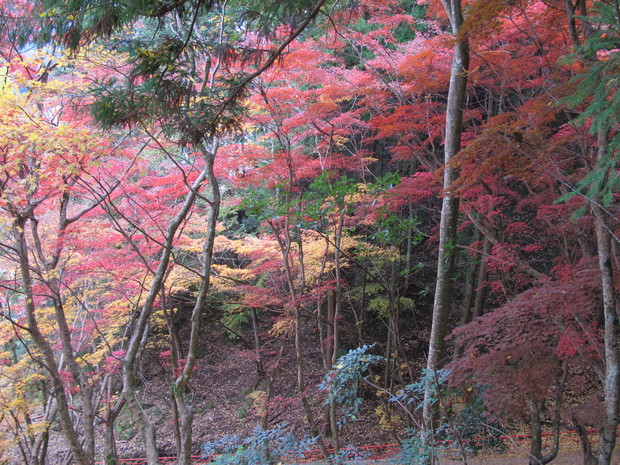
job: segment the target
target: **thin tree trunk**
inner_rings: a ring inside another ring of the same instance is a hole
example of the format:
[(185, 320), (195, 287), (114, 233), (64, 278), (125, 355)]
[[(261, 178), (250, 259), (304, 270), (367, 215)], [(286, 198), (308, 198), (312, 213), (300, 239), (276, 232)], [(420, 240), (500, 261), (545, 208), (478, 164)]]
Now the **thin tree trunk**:
[[(467, 275), (466, 284), (466, 291), (461, 310), (461, 314), (458, 325), (463, 326), (469, 323), (472, 319), (472, 308), (476, 291), (476, 289), (478, 270), (482, 261), (484, 260), (484, 256), (479, 257), (481, 258), (476, 257), (476, 261), (474, 265), (469, 267), (469, 271)], [(459, 344), (455, 344), (452, 357), (453, 359), (461, 355), (463, 351), (463, 347)], [(474, 241), (478, 241), (480, 234), (476, 228), (475, 233)]]
[(547, 454), (541, 457), (541, 463), (544, 465), (551, 462), (556, 458), (559, 451), (560, 441), (560, 431), (563, 402), (564, 393), (568, 379), (569, 373), (568, 360), (562, 360), (562, 375), (556, 386), (556, 390), (555, 401), (553, 406), (554, 410), (553, 415), (553, 445)]
[[(448, 318), (451, 307), (451, 285), (459, 205), (459, 199), (449, 189), (458, 176), (456, 169), (450, 162), (460, 149), (461, 143), (463, 108), (465, 100), (469, 62), (469, 49), (467, 40), (458, 37), (463, 20), (460, 0), (442, 0), (450, 21), (453, 35), (457, 38), (452, 64), (446, 113), (446, 124), (444, 148), (444, 177), (443, 184), (444, 194), (441, 213), (438, 262), (431, 332), (428, 353), (427, 372), (435, 372), (443, 366), (446, 360), (445, 343), (444, 339), (448, 331)], [(432, 376), (427, 376), (423, 408), (424, 437), (433, 429), (433, 418), (435, 414), (430, 402), (433, 390)]]
[(472, 312), (472, 320), (483, 315), (486, 298), (486, 283), (488, 276), (487, 258), (491, 251), (491, 241), (485, 234), (483, 242), (481, 261), (478, 272), (476, 295)]
[(57, 243), (49, 257), (44, 253), (38, 229), (39, 223), (33, 212), (29, 217), (34, 250), (49, 278), (45, 283), (50, 292), (55, 314), (55, 319), (58, 329), (62, 354), (69, 371), (80, 389), (78, 395), (81, 401), (81, 409), (78, 415), (81, 426), (81, 446), (86, 456), (94, 459), (95, 453), (95, 405), (93, 397), (93, 390), (90, 379), (84, 373), (77, 361), (75, 352), (72, 346), (71, 331), (65, 312), (61, 290), (61, 284), (57, 271), (63, 249), (65, 232), (71, 221), (67, 217), (68, 208), (70, 198), (66, 191), (62, 196), (59, 205), (59, 225), (57, 231)]
[(384, 359), (385, 357), (384, 379), (383, 381), (385, 390), (390, 390), (391, 371), (392, 361), (392, 342), (393, 334), (391, 326), (391, 318), (388, 322), (388, 331), (386, 345), (385, 354)]
[(333, 333), (334, 339), (333, 343), (332, 366), (336, 363), (338, 356), (340, 332), (339, 329), (339, 321), (342, 304), (341, 268), (341, 262), (340, 258), (341, 254), (341, 243), (344, 221), (344, 208), (340, 212), (336, 229), (335, 236), (334, 259), (336, 288), (334, 297), (335, 299), (335, 303), (333, 323)]
[(587, 429), (579, 421), (573, 414), (572, 419), (571, 417), (576, 432), (580, 440), (583, 456), (583, 465), (597, 465), (597, 459), (592, 450), (592, 446)]
[[(335, 314), (336, 310), (335, 298), (336, 299), (335, 293), (332, 289), (328, 289), (327, 294), (327, 320), (326, 335), (324, 343), (325, 347), (324, 352), (323, 364), (326, 373), (333, 367), (334, 347)], [(334, 409), (332, 404), (328, 404), (323, 407), (323, 419), (322, 432), (326, 437), (332, 434), (333, 430), (333, 423), (332, 421)]]
[(65, 392), (64, 385), (59, 373), (59, 368), (51, 348), (39, 328), (34, 301), (33, 285), (29, 261), (29, 250), (25, 235), (26, 218), (21, 217), (16, 219), (13, 225), (13, 234), (15, 241), (15, 247), (19, 260), (21, 279), (24, 290), (28, 329), (33, 340), (42, 354), (45, 366), (51, 380), (58, 407), (60, 423), (70, 448), (75, 463), (79, 465), (91, 465), (94, 458), (88, 456), (81, 443), (72, 418), (68, 400)]
[(93, 400), (93, 393), (92, 386), (77, 362), (71, 342), (71, 331), (65, 316), (65, 313), (61, 299), (59, 287), (57, 280), (53, 279), (49, 284), (53, 295), (55, 314), (55, 318), (58, 325), (62, 351), (69, 370), (76, 383), (80, 386), (79, 396), (82, 400), (81, 405), (81, 413), (82, 447), (87, 457), (94, 459), (95, 455), (95, 437), (94, 424), (95, 414)]
[(528, 403), (530, 410), (530, 432), (531, 436), (529, 465), (545, 465), (555, 459), (559, 450), (560, 426), (560, 409), (561, 403), (556, 404), (556, 411), (554, 417), (554, 426), (553, 437), (554, 443), (551, 450), (548, 454), (543, 455), (543, 449), (541, 413), (541, 406), (539, 402), (529, 398)]
[[(166, 304), (166, 296), (164, 287), (162, 285), (161, 294), (161, 299), (164, 316), (166, 320), (168, 328), (171, 349), (170, 362), (170, 378), (174, 380), (176, 377), (176, 372), (179, 366), (179, 361), (183, 358), (181, 345), (178, 333), (175, 328), (174, 321), (175, 313), (174, 308), (169, 308)], [(178, 453), (182, 448), (181, 442), (180, 420), (178, 403), (174, 393), (175, 389), (171, 387), (170, 396), (173, 414), (172, 422), (172, 426), (174, 437), (175, 449)]]
[[(325, 369), (327, 373), (336, 364), (337, 356), (337, 347), (338, 339), (337, 335), (338, 303), (339, 296), (337, 291), (330, 289), (328, 292), (327, 306), (328, 310), (327, 316), (329, 321), (327, 327), (327, 336), (326, 340), (327, 344), (326, 351)], [(336, 407), (334, 403), (330, 403), (324, 406), (323, 434), (327, 437), (331, 436), (334, 442), (337, 451), (339, 448), (339, 440), (338, 429), (336, 419)], [(338, 253), (337, 247), (335, 252)]]
[[(612, 257), (611, 236), (607, 222), (607, 214), (596, 200), (593, 204), (598, 251), (598, 261), (601, 278), (602, 294), (604, 317), (604, 347), (605, 375), (604, 392), (605, 414), (599, 436), (598, 465), (609, 465), (616, 442), (616, 433), (619, 422), (620, 388), (620, 355), (618, 340), (620, 334), (612, 263)], [(600, 161), (606, 156), (608, 147), (608, 129), (603, 127), (598, 130), (598, 160)]]
[(52, 424), (57, 415), (58, 409), (56, 399), (50, 396), (47, 400), (44, 415), (44, 425), (43, 429), (35, 440), (33, 448), (33, 455), (35, 455), (37, 463), (41, 465), (45, 465), (49, 442), (49, 431)]
[(180, 417), (181, 447), (178, 458), (178, 465), (190, 465), (191, 461), (192, 433), (192, 427), (194, 412), (187, 395), (188, 385), (193, 373), (196, 364), (198, 343), (200, 334), (201, 324), (207, 297), (210, 287), (210, 278), (216, 232), (216, 225), (219, 214), (221, 194), (218, 181), (213, 170), (218, 141), (214, 138), (212, 150), (208, 151), (201, 143), (199, 147), (203, 155), (210, 193), (209, 210), (206, 227), (206, 234), (201, 259), (202, 263), (200, 275), (202, 280), (196, 302), (192, 312), (190, 338), (185, 364), (182, 372), (176, 380), (174, 393), (178, 404)]
[(605, 413), (603, 424), (600, 430), (598, 460), (598, 465), (609, 465), (616, 440), (616, 432), (619, 421), (618, 415), (620, 388), (620, 357), (618, 343), (619, 332), (611, 260), (611, 238), (604, 220), (602, 211), (599, 211), (595, 220), (598, 249), (598, 259), (601, 275), (604, 312), (604, 336), (605, 376), (604, 391)]
[(304, 368), (304, 362), (301, 335), (301, 322), (299, 305), (295, 305), (294, 331), (296, 358), (297, 380), (298, 393), (301, 398), (302, 404), (312, 436), (317, 439), (318, 445), (326, 461), (331, 465), (333, 464), (323, 438), (319, 433), (306, 392)]
[(283, 340), (279, 351), (275, 366), (274, 367), (269, 378), (265, 399), (264, 413), (261, 421), (261, 425), (262, 429), (266, 430), (269, 424), (270, 404), (271, 398), (272, 396), (274, 383), (278, 373), (280, 371), (280, 367), (284, 350), (286, 346), (286, 342), (287, 341)]
[(407, 239), (406, 244), (405, 275), (404, 286), (405, 292), (408, 290), (411, 278), (411, 274), (413, 255), (413, 235), (414, 227), (413, 229), (414, 220), (413, 207), (411, 203), (409, 203), (408, 208), (408, 218)]
[(330, 288), (327, 293), (327, 316), (328, 322), (325, 343), (325, 358), (324, 367), (326, 371), (330, 370), (334, 362), (335, 347), (334, 349), (335, 339), (334, 335), (335, 331), (336, 299), (335, 292)]
[(136, 371), (139, 353), (146, 338), (146, 331), (154, 304), (166, 276), (171, 255), (173, 242), (177, 231), (187, 216), (195, 202), (198, 193), (206, 178), (206, 171), (203, 170), (190, 189), (180, 210), (170, 222), (166, 231), (164, 245), (161, 252), (160, 261), (154, 276), (147, 296), (140, 310), (129, 341), (123, 363), (123, 395), (127, 401), (127, 405), (132, 414), (133, 418), (141, 433), (144, 443), (146, 458), (148, 465), (159, 465), (155, 428), (144, 412), (137, 398), (135, 389), (136, 383)]
[(253, 334), (254, 344), (255, 359), (257, 374), (257, 380), (255, 384), (254, 389), (256, 389), (261, 381), (265, 377), (265, 372), (264, 365), (262, 360), (259, 330), (258, 317), (256, 309), (254, 306), (251, 310), (251, 314)]
[[(113, 407), (109, 408), (105, 420), (104, 447), (104, 455), (105, 465), (117, 465), (118, 461), (118, 456), (115, 437), (114, 426), (115, 421), (125, 404), (125, 399), (121, 396), (116, 402)], [(110, 375), (107, 381), (107, 391), (108, 399), (112, 397), (112, 379)]]
[[(170, 395), (172, 407), (172, 414), (173, 416), (172, 421), (173, 425), (172, 426), (174, 437), (175, 449), (177, 452), (177, 456), (181, 455), (182, 448), (181, 429), (180, 411), (178, 402), (174, 392), (174, 386), (170, 390)], [(176, 369), (174, 364), (173, 366), (171, 375), (174, 380), (174, 372)]]
[[(318, 428), (307, 396), (305, 383), (304, 362), (301, 335), (301, 310), (299, 302), (294, 304), (294, 337), (296, 360), (297, 382), (297, 388), (312, 436), (316, 438), (319, 447), (323, 455), (330, 465), (332, 464), (327, 448)], [(294, 283), (290, 259), (290, 255), (292, 243), (290, 238), (288, 219), (284, 227), (284, 239), (282, 238), (273, 224), (271, 226), (282, 254), (284, 268), (290, 297), (292, 302), (296, 301), (297, 292)], [(304, 289), (302, 284), (299, 289)], [(300, 259), (301, 259), (302, 255), (300, 252)]]
[(537, 401), (532, 399), (528, 399), (528, 404), (530, 411), (530, 456), (529, 465), (542, 465), (541, 459), (542, 451), (542, 427), (541, 422), (540, 407)]

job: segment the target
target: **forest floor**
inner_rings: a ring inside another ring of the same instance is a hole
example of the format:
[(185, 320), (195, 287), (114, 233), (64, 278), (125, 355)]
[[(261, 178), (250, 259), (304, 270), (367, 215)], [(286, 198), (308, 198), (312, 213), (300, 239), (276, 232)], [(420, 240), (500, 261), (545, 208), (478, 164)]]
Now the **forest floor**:
[[(528, 455), (526, 451), (512, 451), (502, 454), (489, 455), (483, 454), (473, 457), (468, 457), (466, 462), (462, 460), (457, 460), (441, 459), (437, 465), (528, 465)], [(556, 458), (550, 463), (560, 465), (581, 465), (584, 463), (581, 451), (570, 447), (565, 450), (561, 451)], [(386, 459), (382, 460), (354, 461), (349, 465), (399, 465), (398, 461), (394, 459)], [(620, 465), (620, 453), (617, 452), (613, 454), (612, 465)], [(326, 462), (315, 462), (303, 464), (306, 465), (322, 465)]]
[[(529, 460), (527, 452), (509, 452), (509, 453), (498, 455), (481, 455), (474, 457), (468, 458), (467, 465), (527, 465)], [(560, 452), (556, 458), (550, 463), (560, 465), (583, 465), (583, 455), (581, 451), (568, 449)], [(442, 460), (439, 465), (464, 465), (463, 461)], [(612, 460), (612, 465), (620, 465), (620, 454), (615, 453)], [(389, 461), (384, 465), (391, 465)]]
[[(203, 351), (191, 384), (195, 413), (193, 437), (195, 445), (194, 453), (199, 454), (204, 443), (232, 436), (243, 438), (250, 436), (265, 414), (263, 401), (266, 393), (267, 379), (258, 380), (255, 352), (238, 341), (230, 340), (221, 329), (210, 326), (205, 331), (205, 340), (202, 345)], [(140, 389), (141, 403), (156, 425), (161, 455), (174, 456), (175, 447), (170, 396), (170, 379), (169, 370), (158, 356), (159, 351), (155, 342), (144, 362), (144, 384)], [(291, 432), (298, 438), (310, 437), (305, 415), (296, 394), (296, 376), (292, 341), (288, 341), (274, 384), (274, 390), (268, 414), (268, 428), (286, 424), (286, 430)], [(367, 392), (363, 392), (366, 401), (356, 420), (347, 425), (341, 437), (341, 445), (391, 444), (397, 440), (390, 428), (402, 429), (399, 418), (395, 416), (391, 425), (380, 426), (380, 416), (376, 411), (379, 399)], [(117, 420), (118, 445), (119, 457), (139, 457), (141, 453), (141, 439), (128, 414), (124, 414)], [(309, 387), (317, 386), (322, 379), (323, 370), (319, 363), (320, 355), (314, 345), (308, 344), (305, 367), (306, 382)], [(263, 364), (268, 378), (276, 362), (279, 347), (265, 345)], [(322, 422), (321, 393), (314, 389), (310, 392), (317, 422)], [(327, 447), (334, 446), (328, 442)]]
[[(229, 339), (215, 322), (206, 327), (201, 345), (201, 355), (191, 386), (195, 415), (193, 436), (194, 442), (194, 454), (199, 455), (205, 443), (233, 436), (243, 439), (251, 435), (265, 413), (263, 401), (267, 383), (266, 379), (259, 380), (255, 353), (249, 344)], [(160, 456), (175, 456), (175, 450), (173, 414), (170, 399), (170, 368), (161, 356), (167, 346), (166, 335), (162, 333), (160, 342), (154, 338), (143, 361), (142, 374), (143, 383), (140, 389), (142, 406), (156, 425)], [(361, 390), (364, 404), (355, 421), (346, 424), (340, 439), (342, 445), (365, 446), (396, 443), (399, 436), (404, 438), (405, 422), (395, 409), (386, 415), (384, 401), (371, 392)], [(299, 439), (310, 436), (306, 419), (296, 395), (296, 375), (292, 342), (289, 341), (274, 382), (274, 390), (268, 416), (270, 428), (283, 424)], [(118, 458), (144, 457), (140, 436), (128, 412), (122, 412), (116, 423)], [(527, 445), (523, 445), (522, 451), (500, 455), (471, 457), (468, 461), (468, 465), (500, 465), (527, 464)], [(316, 386), (320, 383), (323, 371), (319, 363), (320, 357), (316, 344), (308, 344), (305, 367), (307, 386)], [(48, 464), (53, 465), (67, 463), (68, 448), (58, 428), (53, 429)], [(270, 374), (276, 362), (280, 347), (265, 342), (263, 363), (265, 373)], [(554, 463), (562, 465), (583, 464), (579, 448), (573, 450), (563, 450)], [(322, 421), (321, 393), (315, 390), (311, 395), (317, 421)], [(369, 463), (392, 465), (396, 461), (388, 459)], [(464, 462), (445, 460), (441, 464), (452, 465)], [(616, 458), (613, 465), (620, 465), (620, 461)], [(314, 334), (310, 333), (305, 337), (312, 338)], [(333, 446), (328, 440), (327, 447)]]

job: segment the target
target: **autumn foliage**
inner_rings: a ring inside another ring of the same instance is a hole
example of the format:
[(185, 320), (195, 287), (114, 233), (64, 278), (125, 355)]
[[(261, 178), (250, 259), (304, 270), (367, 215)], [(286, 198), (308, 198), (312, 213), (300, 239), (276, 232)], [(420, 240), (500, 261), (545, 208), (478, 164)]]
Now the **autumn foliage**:
[[(610, 369), (620, 361), (617, 345), (618, 233), (618, 76), (620, 19), (614, 2), (464, 1), (464, 22), (455, 33), (440, 1), (364, 0), (348, 8), (303, 1), (255, 6), (231, 0), (231, 5), (144, 1), (122, 11), (95, 1), (89, 10), (65, 1), (3, 1), (0, 22), (0, 462), (44, 464), (51, 434), (64, 434), (74, 464), (118, 460), (115, 423), (130, 416), (153, 464), (162, 441), (188, 461), (202, 400), (191, 390), (193, 373), (204, 369), (206, 321), (240, 344), (255, 364), (254, 422), (266, 428), (278, 418), (273, 412), (294, 406), (321, 449), (339, 448), (350, 427), (328, 393), (317, 390), (316, 374), (338, 373), (339, 357), (354, 347), (372, 346), (371, 380), (360, 393), (377, 401), (377, 423), (384, 434), (403, 439), (405, 428), (421, 425), (416, 405), (388, 402), (403, 395), (426, 367), (439, 253), (450, 264), (446, 351), (440, 363), (449, 369), (449, 405), (437, 406), (442, 418), (476, 407), (479, 420), (503, 431), (528, 429), (536, 439), (544, 428), (595, 428), (601, 432), (597, 463), (603, 464), (613, 448), (620, 391)], [(467, 43), (469, 57), (458, 152), (445, 162), (446, 118), (455, 47)], [(160, 367), (167, 384), (174, 438), (159, 438), (156, 424), (138, 399), (150, 365)], [(455, 238), (447, 241), (440, 230), (445, 196), (455, 198)], [(297, 375), (286, 396), (278, 390), (278, 377), (286, 366)], [(595, 463), (595, 445), (583, 433), (584, 463)], [(530, 463), (546, 463), (545, 453), (533, 440)], [(446, 170), (454, 175), (446, 187)]]

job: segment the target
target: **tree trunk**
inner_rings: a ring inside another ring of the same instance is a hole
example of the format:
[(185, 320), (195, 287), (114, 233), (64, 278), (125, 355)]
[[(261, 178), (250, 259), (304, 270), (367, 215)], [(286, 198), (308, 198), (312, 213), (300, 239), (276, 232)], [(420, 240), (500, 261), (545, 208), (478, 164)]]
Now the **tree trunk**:
[(578, 420), (574, 414), (571, 418), (576, 432), (580, 440), (581, 445), (583, 454), (583, 465), (597, 465), (597, 459), (592, 450), (592, 446), (587, 429)]
[(19, 260), (21, 279), (24, 290), (28, 329), (31, 336), (43, 356), (45, 369), (47, 370), (52, 383), (54, 393), (57, 403), (60, 423), (70, 448), (75, 463), (79, 465), (90, 465), (95, 457), (89, 457), (87, 453), (82, 446), (72, 418), (68, 400), (65, 392), (64, 385), (59, 373), (59, 369), (52, 349), (39, 328), (34, 301), (33, 283), (30, 269), (28, 244), (25, 235), (26, 218), (18, 217), (13, 224), (13, 234), (15, 241), (15, 248)]
[(335, 353), (334, 346), (335, 319), (336, 307), (335, 298), (336, 300), (335, 292), (330, 289), (327, 293), (327, 320), (328, 320), (326, 337), (325, 340), (325, 358), (324, 367), (326, 371), (330, 370), (334, 362), (333, 358)]
[(615, 300), (615, 292), (613, 280), (613, 272), (611, 264), (611, 239), (601, 208), (598, 212), (595, 219), (598, 250), (598, 261), (601, 274), (604, 315), (604, 336), (605, 376), (604, 391), (605, 415), (599, 435), (598, 465), (609, 465), (616, 440), (616, 432), (619, 421), (618, 417), (620, 386), (620, 356), (618, 344), (619, 331), (618, 324), (618, 317)]
[(306, 392), (303, 353), (301, 337), (301, 327), (300, 310), (299, 304), (295, 306), (294, 325), (295, 350), (296, 356), (297, 380), (297, 388), (311, 432), (312, 437), (316, 438), (319, 447), (324, 457), (328, 464), (332, 465), (332, 461), (324, 441), (322, 437), (319, 433)]
[[(176, 372), (179, 365), (179, 360), (183, 358), (182, 352), (182, 348), (179, 336), (175, 326), (174, 319), (176, 314), (174, 308), (169, 308), (166, 304), (166, 299), (165, 290), (162, 285), (161, 294), (161, 299), (164, 316), (167, 324), (170, 342), (170, 377), (173, 381), (176, 377)], [(172, 426), (174, 437), (175, 449), (178, 453), (182, 448), (181, 441), (180, 422), (179, 407), (174, 393), (175, 389), (171, 387), (170, 394), (171, 404), (173, 413)]]
[[(620, 334), (613, 273), (611, 238), (606, 213), (596, 199), (592, 204), (594, 213), (598, 252), (598, 262), (600, 271), (604, 317), (604, 347), (605, 375), (604, 392), (605, 414), (599, 436), (598, 465), (609, 465), (616, 442), (616, 433), (619, 421), (620, 387), (620, 355), (618, 340)], [(602, 161), (607, 154), (608, 144), (608, 131), (607, 127), (601, 127), (598, 132), (598, 160)]]
[(44, 418), (45, 426), (35, 440), (33, 448), (33, 455), (36, 456), (36, 462), (41, 465), (45, 465), (49, 442), (49, 430), (53, 422), (57, 415), (58, 410), (55, 398), (49, 397), (46, 403)]
[(530, 432), (531, 436), (529, 465), (545, 465), (555, 459), (559, 450), (560, 424), (560, 406), (558, 403), (554, 420), (554, 426), (553, 437), (554, 443), (551, 450), (548, 454), (543, 455), (543, 449), (541, 413), (541, 406), (538, 401), (529, 398), (528, 403), (530, 410)]
[(541, 404), (533, 399), (528, 400), (531, 413), (531, 420), (532, 438), (530, 456), (530, 465), (546, 465), (556, 458), (559, 450), (560, 434), (561, 416), (564, 392), (568, 378), (568, 363), (565, 359), (562, 363), (562, 377), (557, 382), (553, 416), (553, 445), (547, 454), (543, 455), (542, 440)]
[[(121, 396), (113, 407), (109, 408), (105, 420), (104, 447), (104, 455), (105, 465), (117, 465), (118, 461), (118, 456), (115, 437), (114, 424), (117, 418), (125, 404), (125, 399)], [(112, 397), (112, 380), (110, 376), (107, 381), (107, 389), (108, 399)]]
[(478, 271), (477, 286), (474, 304), (472, 311), (472, 320), (483, 315), (486, 296), (486, 283), (488, 275), (487, 260), (486, 260), (491, 251), (491, 240), (485, 235), (483, 240), (482, 255), (480, 265)]
[(286, 347), (286, 340), (281, 341), (281, 345), (276, 362), (269, 377), (265, 398), (264, 411), (261, 421), (261, 425), (262, 429), (266, 430), (268, 428), (270, 412), (270, 403), (272, 396), (274, 383), (277, 376), (279, 372), (285, 347)]
[(531, 438), (530, 443), (530, 456), (529, 465), (542, 465), (541, 456), (542, 458), (542, 428), (540, 414), (540, 407), (537, 401), (532, 399), (528, 399), (528, 404), (530, 411), (530, 434)]
[(254, 390), (258, 388), (258, 386), (264, 377), (265, 373), (264, 365), (262, 360), (260, 339), (258, 319), (256, 308), (253, 307), (251, 310), (251, 314), (253, 334), (254, 344), (255, 359), (257, 374), (257, 380), (254, 386)]
[[(442, 205), (440, 226), (439, 251), (432, 323), (428, 354), (427, 368), (428, 372), (435, 372), (443, 366), (446, 357), (444, 340), (448, 330), (447, 326), (451, 303), (451, 284), (459, 205), (459, 200), (450, 190), (452, 183), (456, 180), (458, 175), (455, 168), (450, 162), (460, 149), (461, 141), (463, 112), (467, 83), (467, 76), (469, 64), (469, 49), (467, 39), (458, 38), (463, 20), (460, 0), (442, 0), (450, 21), (453, 35), (457, 37), (451, 71), (446, 114), (446, 124), (444, 148), (444, 178), (443, 183), (444, 195)], [(423, 408), (423, 417), (424, 433), (432, 432), (434, 412), (430, 404), (432, 393), (432, 376), (427, 376)]]
[[(334, 322), (336, 309), (335, 298), (336, 300), (335, 293), (332, 289), (328, 289), (327, 294), (327, 318), (326, 337), (324, 343), (325, 347), (323, 351), (324, 355), (323, 363), (326, 374), (333, 367), (334, 347), (335, 340), (334, 335), (335, 324)], [(323, 407), (323, 417), (322, 434), (326, 437), (330, 436), (333, 431), (333, 426), (332, 422), (334, 409), (332, 404), (328, 404)]]
[(219, 184), (213, 170), (214, 163), (218, 145), (218, 141), (214, 137), (212, 151), (208, 151), (201, 143), (199, 147), (203, 155), (210, 193), (209, 210), (206, 227), (206, 232), (201, 259), (202, 263), (200, 272), (201, 282), (196, 302), (192, 311), (190, 337), (186, 360), (182, 373), (176, 380), (174, 392), (179, 410), (180, 422), (181, 449), (178, 456), (178, 465), (190, 465), (191, 461), (192, 433), (192, 426), (194, 415), (193, 408), (188, 400), (188, 385), (193, 373), (196, 364), (198, 343), (201, 329), (201, 324), (207, 297), (210, 287), (210, 277), (216, 231), (216, 225), (219, 214), (221, 198)]
[[(466, 280), (466, 292), (463, 301), (460, 318), (458, 324), (459, 327), (468, 324), (472, 319), (472, 308), (475, 294), (476, 294), (478, 270), (483, 260), (484, 262), (484, 254), (480, 258), (476, 257), (474, 265), (470, 264)], [(455, 344), (452, 357), (454, 359), (463, 354), (463, 347), (459, 344)], [(474, 242), (478, 241), (480, 234), (477, 228), (475, 231)]]
[(135, 389), (138, 355), (143, 347), (146, 337), (146, 331), (155, 301), (164, 282), (171, 256), (173, 242), (177, 231), (187, 216), (195, 201), (198, 193), (206, 178), (206, 171), (203, 170), (190, 189), (180, 210), (170, 222), (166, 231), (165, 240), (161, 254), (159, 264), (154, 276), (147, 296), (138, 314), (127, 348), (123, 363), (123, 395), (127, 401), (127, 405), (142, 435), (148, 465), (159, 465), (155, 427), (145, 415), (137, 398)]
[(82, 436), (81, 443), (87, 457), (94, 459), (95, 455), (95, 435), (94, 426), (95, 412), (93, 400), (93, 392), (91, 384), (77, 362), (71, 342), (71, 331), (67, 322), (60, 294), (59, 284), (56, 279), (52, 279), (48, 285), (53, 295), (55, 314), (55, 318), (58, 325), (63, 355), (71, 374), (75, 381), (80, 387), (79, 396), (81, 400), (81, 423)]
[(412, 267), (413, 253), (413, 248), (414, 242), (413, 238), (414, 226), (414, 218), (413, 207), (412, 203), (409, 203), (408, 208), (408, 223), (406, 244), (405, 275), (404, 286), (405, 292), (407, 292), (410, 284)]
[[(332, 328), (332, 332), (333, 338), (331, 348), (330, 368), (336, 364), (338, 357), (340, 335), (339, 326), (339, 321), (341, 312), (342, 302), (341, 269), (341, 262), (340, 258), (341, 252), (341, 241), (345, 215), (344, 208), (341, 208), (339, 214), (335, 232), (334, 257), (334, 269), (335, 289), (333, 292), (333, 312), (330, 324)], [(340, 439), (336, 415), (336, 407), (334, 403), (329, 404), (329, 421), (331, 436), (333, 440), (336, 451), (340, 450)]]

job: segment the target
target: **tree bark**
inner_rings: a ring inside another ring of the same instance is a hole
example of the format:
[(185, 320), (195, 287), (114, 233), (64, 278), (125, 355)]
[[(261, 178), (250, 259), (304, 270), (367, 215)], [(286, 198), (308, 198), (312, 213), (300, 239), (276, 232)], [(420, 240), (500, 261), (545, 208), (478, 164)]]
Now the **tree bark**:
[(200, 334), (201, 322), (206, 304), (206, 300), (210, 287), (210, 277), (216, 231), (216, 223), (219, 216), (220, 204), (220, 190), (218, 181), (213, 170), (218, 141), (214, 137), (212, 150), (208, 150), (201, 143), (199, 147), (203, 156), (210, 193), (209, 210), (206, 227), (206, 235), (203, 247), (201, 259), (202, 263), (200, 272), (201, 282), (196, 302), (192, 311), (190, 337), (189, 345), (185, 364), (182, 372), (175, 382), (175, 398), (179, 407), (181, 440), (181, 447), (178, 458), (178, 465), (190, 465), (191, 461), (192, 433), (192, 426), (194, 415), (193, 408), (189, 402), (188, 395), (188, 385), (193, 373), (196, 364), (198, 343)]
[(530, 456), (529, 465), (542, 465), (541, 459), (542, 451), (542, 431), (540, 407), (537, 401), (532, 399), (528, 399), (528, 404), (530, 411), (530, 434), (531, 438), (530, 443)]
[(483, 240), (482, 255), (478, 273), (476, 294), (472, 311), (472, 320), (483, 315), (486, 296), (486, 283), (488, 275), (487, 258), (491, 252), (491, 240), (485, 235)]
[(571, 418), (576, 432), (580, 440), (583, 456), (583, 465), (597, 465), (597, 459), (593, 452), (591, 443), (587, 429), (576, 417), (573, 413)]
[(601, 274), (604, 315), (604, 336), (605, 376), (604, 391), (605, 415), (599, 436), (599, 442), (598, 465), (609, 465), (616, 440), (616, 432), (619, 421), (618, 416), (620, 389), (620, 356), (618, 344), (619, 330), (618, 314), (616, 308), (612, 266), (611, 265), (611, 238), (604, 219), (597, 214), (596, 223), (596, 231), (598, 247), (598, 261)]
[[(118, 456), (115, 437), (114, 424), (117, 418), (125, 404), (125, 399), (121, 396), (115, 403), (113, 407), (109, 407), (105, 420), (104, 447), (104, 454), (105, 465), (117, 465), (118, 461)], [(112, 378), (108, 376), (107, 383), (107, 391), (108, 399), (111, 398), (113, 393), (112, 388)]]
[[(478, 271), (485, 258), (483, 254), (479, 257), (475, 258), (475, 263), (470, 264), (466, 280), (466, 290), (461, 309), (461, 315), (458, 324), (459, 327), (467, 324), (472, 321), (472, 308), (476, 292)], [(454, 344), (452, 359), (453, 359), (463, 354), (463, 347), (459, 344)], [(475, 231), (474, 242), (478, 241), (480, 234), (477, 228)]]
[(12, 230), (15, 241), (15, 247), (18, 257), (22, 284), (24, 288), (25, 302), (29, 334), (43, 355), (44, 365), (51, 380), (58, 408), (60, 423), (70, 448), (75, 463), (79, 465), (90, 465), (95, 458), (88, 455), (82, 446), (72, 418), (68, 400), (65, 392), (64, 385), (59, 373), (59, 368), (52, 349), (39, 328), (34, 301), (33, 283), (30, 269), (29, 254), (29, 249), (25, 234), (26, 218), (18, 215), (13, 224)]
[[(592, 203), (595, 225), (598, 253), (598, 263), (600, 272), (604, 318), (604, 350), (605, 372), (604, 393), (605, 415), (599, 435), (598, 465), (609, 465), (616, 442), (616, 433), (619, 422), (620, 392), (620, 352), (618, 342), (620, 334), (612, 262), (612, 240), (607, 220), (607, 214), (596, 198)], [(599, 161), (603, 160), (607, 153), (608, 147), (608, 128), (603, 126), (598, 131), (598, 148), (597, 157)]]
[(275, 380), (280, 370), (285, 347), (286, 347), (286, 340), (283, 340), (274, 366), (268, 380), (264, 406), (264, 412), (261, 421), (261, 425), (262, 429), (267, 429), (269, 424), (270, 418), (270, 402), (272, 397)]
[[(460, 0), (443, 0), (444, 7), (450, 20), (452, 32), (456, 39), (451, 71), (446, 114), (446, 123), (444, 149), (444, 178), (443, 183), (444, 195), (442, 205), (440, 225), (439, 251), (432, 323), (428, 354), (427, 368), (428, 372), (435, 372), (442, 367), (446, 360), (445, 339), (448, 330), (447, 326), (451, 303), (451, 283), (459, 205), (459, 199), (449, 189), (458, 176), (456, 169), (450, 162), (460, 149), (461, 143), (463, 112), (467, 83), (469, 63), (469, 48), (467, 39), (459, 36), (463, 20)], [(423, 408), (423, 433), (425, 438), (433, 428), (433, 418), (435, 414), (430, 404), (433, 389), (432, 376), (427, 376)]]
[[(305, 286), (305, 277), (302, 244), (298, 242), (299, 248), (300, 285), (296, 287), (294, 281), (291, 256), (293, 243), (291, 238), (290, 219), (287, 214), (285, 223), (282, 228), (282, 235), (273, 222), (269, 223), (281, 253), (290, 299), (294, 307), (293, 322), (294, 341), (297, 378), (297, 388), (310, 430), (326, 460), (330, 465), (333, 464), (323, 438), (316, 423), (306, 391), (304, 363), (302, 341), (301, 304), (296, 301), (299, 295), (303, 294)], [(287, 204), (292, 200), (292, 182), (294, 175), (291, 162), (289, 164), (289, 188), (285, 195)]]
[(197, 197), (198, 192), (206, 179), (206, 171), (203, 170), (190, 189), (181, 208), (177, 214), (170, 222), (166, 231), (164, 244), (160, 257), (160, 261), (150, 286), (149, 292), (140, 310), (129, 341), (123, 363), (123, 395), (143, 438), (146, 456), (148, 465), (159, 465), (155, 427), (145, 415), (137, 398), (135, 390), (138, 354), (142, 348), (145, 334), (154, 304), (166, 276), (171, 255), (173, 242), (177, 231), (187, 216)]

